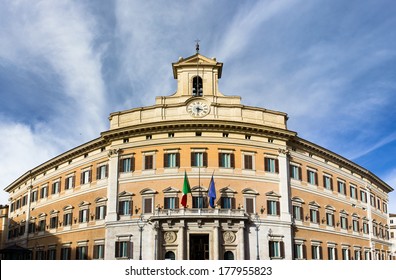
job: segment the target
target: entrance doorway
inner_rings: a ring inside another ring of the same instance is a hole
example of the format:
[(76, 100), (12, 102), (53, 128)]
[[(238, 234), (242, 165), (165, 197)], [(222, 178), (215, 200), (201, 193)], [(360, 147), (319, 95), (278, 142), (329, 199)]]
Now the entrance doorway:
[(190, 260), (209, 260), (209, 234), (190, 234)]

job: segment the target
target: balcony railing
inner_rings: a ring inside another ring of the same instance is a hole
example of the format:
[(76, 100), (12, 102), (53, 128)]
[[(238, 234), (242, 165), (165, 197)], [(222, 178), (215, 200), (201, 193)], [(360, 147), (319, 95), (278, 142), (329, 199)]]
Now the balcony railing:
[(235, 217), (248, 217), (248, 215), (244, 209), (225, 209), (195, 208), (191, 208), (169, 209), (161, 209), (157, 208), (154, 213), (152, 218), (159, 217), (167, 217), (172, 216), (170, 217), (183, 216), (214, 216)]

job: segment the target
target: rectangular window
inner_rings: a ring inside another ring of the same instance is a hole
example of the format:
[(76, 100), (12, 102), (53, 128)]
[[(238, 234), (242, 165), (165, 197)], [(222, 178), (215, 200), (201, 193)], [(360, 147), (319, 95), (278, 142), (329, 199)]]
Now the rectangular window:
[(127, 157), (129, 158), (124, 158), (120, 159), (119, 166), (119, 171), (122, 173), (133, 172), (135, 168), (135, 161), (134, 157)]
[(254, 208), (254, 198), (245, 198), (245, 209), (248, 214), (255, 213)]
[(233, 153), (219, 153), (219, 167), (224, 168), (235, 168), (235, 157)]
[(88, 247), (86, 246), (80, 246), (76, 248), (76, 260), (87, 260), (88, 258)]
[(318, 184), (317, 173), (316, 171), (308, 170), (307, 169), (307, 173), (308, 183), (312, 185), (316, 185)]
[(144, 168), (145, 170), (149, 170), (154, 169), (154, 164), (153, 166), (154, 162), (153, 163), (154, 156), (152, 155), (145, 155), (144, 158)]
[(28, 199), (27, 195), (26, 195), (22, 197), (22, 206), (25, 206), (27, 203), (27, 197)]
[(72, 225), (72, 214), (71, 212), (69, 213), (64, 214), (63, 223), (64, 226), (68, 226)]
[(48, 195), (48, 187), (46, 186), (44, 187), (42, 187), (40, 191), (40, 198), (43, 199), (41, 198), (46, 198)]
[(205, 152), (192, 152), (191, 155), (191, 166), (194, 167), (206, 167), (207, 165), (207, 153)]
[(79, 211), (79, 223), (87, 223), (89, 220), (89, 209), (83, 209)]
[(82, 172), (81, 175), (81, 184), (84, 185), (82, 184), (87, 184), (91, 182), (91, 170), (86, 170)]
[(165, 197), (164, 200), (164, 209), (177, 209), (178, 207), (178, 198), (176, 197)]
[(75, 187), (75, 177), (73, 174), (72, 176), (68, 176), (65, 180), (65, 188), (66, 190), (71, 189)]
[(105, 219), (106, 215), (106, 205), (99, 205), (101, 206), (97, 206), (95, 210), (95, 219), (97, 220), (101, 220)]
[(383, 211), (384, 213), (388, 213), (388, 207), (386, 203), (384, 201), (383, 206)]
[(55, 181), (57, 182), (53, 182), (52, 187), (52, 194), (56, 194), (60, 192), (60, 181)]
[(357, 199), (357, 190), (355, 186), (351, 185), (350, 186), (350, 197), (353, 199)]
[(312, 245), (311, 249), (312, 255), (312, 259), (317, 260), (318, 260), (322, 259), (321, 246), (317, 245)]
[(94, 245), (93, 259), (104, 259), (104, 255), (105, 245), (103, 244), (97, 244), (99, 245)]
[(354, 250), (354, 259), (357, 260), (361, 260), (361, 251), (359, 250)]
[(342, 259), (345, 260), (349, 260), (349, 249), (345, 248), (342, 248)]
[(153, 198), (149, 197), (151, 198), (144, 198), (143, 201), (143, 207), (144, 213), (153, 213)]
[(284, 257), (284, 250), (283, 248), (284, 246), (282, 241), (269, 241), (269, 245), (270, 257), (272, 259), (279, 259)]
[(115, 257), (118, 258), (130, 258), (131, 256), (130, 252), (131, 250), (131, 242), (127, 241), (117, 241), (115, 245)]
[(366, 203), (367, 203), (367, 195), (365, 191), (361, 190), (360, 193), (360, 198), (361, 202)]
[(338, 188), (338, 192), (343, 195), (346, 195), (346, 191), (345, 182), (341, 181), (337, 181)]
[(301, 174), (302, 172), (301, 167), (299, 166), (294, 165), (290, 165), (290, 177), (293, 179), (297, 180), (301, 180), (302, 178)]
[(98, 167), (97, 168), (97, 178), (95, 179), (99, 180), (104, 179), (108, 177), (108, 165), (106, 164), (107, 165), (102, 165)]
[(194, 196), (192, 200), (193, 204), (193, 208), (206, 208), (207, 206), (207, 201), (206, 197), (200, 196)]
[(348, 227), (348, 221), (347, 217), (343, 216), (341, 216), (340, 219), (341, 224), (341, 228), (346, 230)]
[(50, 228), (53, 229), (57, 228), (58, 226), (58, 217), (56, 216), (52, 217), (50, 219)]
[(324, 175), (323, 178), (324, 184), (324, 188), (331, 191), (333, 190), (333, 187), (332, 178), (328, 176)]
[(31, 202), (36, 202), (38, 198), (38, 192), (39, 191), (36, 190), (32, 191), (31, 196)]
[(294, 259), (296, 260), (300, 260), (305, 259), (304, 253), (305, 249), (304, 250), (305, 245), (301, 244), (296, 244), (295, 242), (294, 247)]
[(339, 259), (337, 257), (337, 248), (333, 247), (328, 247), (328, 260), (335, 260)]
[(326, 215), (326, 220), (327, 226), (334, 227), (334, 213), (327, 212)]
[(294, 219), (299, 221), (303, 220), (302, 206), (301, 208), (301, 206), (293, 205), (293, 217)]
[(249, 155), (245, 154), (244, 157), (244, 169), (249, 170), (253, 170), (253, 155)]
[(119, 210), (118, 208), (119, 215), (131, 215), (132, 213), (132, 201), (128, 200), (124, 200), (126, 201), (119, 201)]
[(359, 232), (359, 221), (354, 219), (352, 222), (353, 230), (355, 232)]
[(56, 260), (56, 250), (55, 248), (52, 248), (48, 249), (48, 260)]
[(34, 233), (36, 230), (36, 224), (33, 222), (29, 222), (28, 227), (28, 233)]
[(265, 170), (266, 172), (275, 173), (279, 173), (279, 164), (278, 159), (271, 158), (265, 157), (264, 160)]
[(180, 166), (180, 154), (178, 153), (165, 153), (164, 156), (164, 167), (167, 168), (175, 168)]
[(65, 248), (61, 248), (61, 260), (70, 260), (71, 258), (71, 248), (67, 247), (63, 247)]
[(270, 215), (280, 215), (280, 205), (279, 201), (268, 200), (267, 203), (267, 214)]
[(370, 195), (370, 202), (371, 206), (376, 207), (375, 198), (373, 195)]
[(315, 209), (310, 209), (310, 222), (314, 223), (319, 224), (319, 211)]
[(369, 232), (369, 227), (367, 222), (363, 222), (363, 232), (364, 234), (368, 234)]
[(221, 208), (226, 209), (230, 209), (234, 208), (233, 205), (233, 198), (229, 197), (221, 197), (221, 201), (220, 199), (221, 204)]
[(40, 220), (39, 223), (39, 230), (40, 232), (45, 231), (46, 225), (46, 220)]

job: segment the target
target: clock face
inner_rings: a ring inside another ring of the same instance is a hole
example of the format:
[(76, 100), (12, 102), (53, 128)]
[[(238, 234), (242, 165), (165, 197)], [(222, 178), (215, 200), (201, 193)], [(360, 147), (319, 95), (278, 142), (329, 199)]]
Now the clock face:
[(201, 101), (192, 101), (187, 107), (187, 112), (194, 117), (202, 117), (208, 114), (210, 109), (208, 105), (205, 102)]

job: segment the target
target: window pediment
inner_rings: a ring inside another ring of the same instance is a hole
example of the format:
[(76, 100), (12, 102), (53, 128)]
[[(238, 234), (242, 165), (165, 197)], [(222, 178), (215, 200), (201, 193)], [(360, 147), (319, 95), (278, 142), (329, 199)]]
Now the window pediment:
[(157, 194), (157, 191), (154, 190), (149, 188), (145, 188), (147, 189), (144, 189), (141, 191), (140, 192), (141, 195), (150, 195)]
[(177, 189), (172, 187), (169, 187), (161, 191), (164, 193), (173, 193), (171, 194), (176, 193), (180, 193), (180, 190)]

